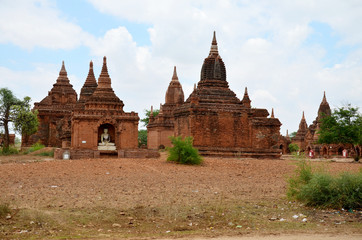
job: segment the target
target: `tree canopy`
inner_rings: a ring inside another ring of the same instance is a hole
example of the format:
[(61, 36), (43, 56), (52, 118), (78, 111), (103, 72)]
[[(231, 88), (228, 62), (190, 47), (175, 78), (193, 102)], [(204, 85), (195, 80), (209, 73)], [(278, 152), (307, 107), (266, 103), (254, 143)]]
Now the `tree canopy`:
[(21, 100), (14, 96), (11, 90), (4, 88), (0, 88), (0, 125), (4, 130), (4, 150), (9, 149), (9, 123), (14, 123), (14, 129), (21, 134), (32, 134), (37, 131), (38, 121), (37, 116), (37, 112), (33, 113), (30, 109), (30, 97), (25, 97)]
[(335, 144), (342, 143), (347, 143), (355, 145), (362, 145), (362, 116), (359, 112), (357, 107), (353, 107), (349, 104), (346, 106), (335, 109), (331, 115), (323, 118), (322, 117), (319, 133), (320, 134), (318, 140), (319, 143)]
[[(145, 110), (145, 113), (146, 117), (142, 119), (141, 118), (141, 122), (143, 122), (143, 126), (146, 126), (146, 128), (149, 122), (149, 119), (151, 112), (150, 110)], [(153, 112), (153, 117), (156, 117), (159, 113), (159, 109), (154, 109)]]

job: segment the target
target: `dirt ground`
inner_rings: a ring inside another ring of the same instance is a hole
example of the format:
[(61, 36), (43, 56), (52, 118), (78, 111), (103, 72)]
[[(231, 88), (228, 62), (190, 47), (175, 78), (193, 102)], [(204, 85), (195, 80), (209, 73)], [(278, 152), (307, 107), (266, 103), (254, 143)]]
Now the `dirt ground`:
[[(348, 234), (353, 239), (352, 233), (362, 238), (362, 227), (361, 211), (332, 211), (307, 208), (298, 203), (290, 202), (286, 199), (286, 180), (295, 170), (295, 160), (285, 159), (277, 160), (263, 159), (236, 159), (206, 158), (203, 166), (187, 166), (167, 162), (164, 152), (159, 159), (95, 159), (73, 160), (54, 160), (46, 157), (24, 156), (12, 159), (0, 157), (0, 186), (1, 192), (0, 201), (9, 203), (13, 210), (11, 218), (7, 221), (0, 221), (0, 235), (9, 236), (32, 236), (28, 234), (41, 234), (38, 236), (63, 236), (61, 232), (79, 232), (77, 237), (86, 235), (98, 238), (136, 237), (140, 238), (152, 236), (157, 238), (197, 236), (218, 236), (253, 235), (263, 233), (269, 235), (289, 233), (336, 234)], [(25, 223), (20, 221), (22, 215), (18, 212), (40, 211), (46, 215), (58, 215), (56, 222), (45, 233), (40, 227), (30, 226), (37, 222), (28, 216)], [(350, 171), (358, 172), (362, 165), (357, 163), (317, 162), (314, 164), (334, 172)], [(102, 217), (94, 212), (107, 215), (102, 223)], [(76, 214), (83, 216), (83, 220), (75, 219)], [(68, 238), (74, 237), (71, 233), (67, 233)], [(67, 228), (72, 224), (76, 228)], [(82, 228), (90, 230), (85, 233)], [(302, 222), (303, 217), (308, 220)]]

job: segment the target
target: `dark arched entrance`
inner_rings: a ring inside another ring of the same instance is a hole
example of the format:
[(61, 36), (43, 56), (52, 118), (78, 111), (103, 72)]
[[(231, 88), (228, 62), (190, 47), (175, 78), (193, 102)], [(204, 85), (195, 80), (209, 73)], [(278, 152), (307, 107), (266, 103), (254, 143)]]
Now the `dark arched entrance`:
[(338, 150), (338, 155), (342, 155), (343, 153), (344, 148), (343, 147), (339, 147)]
[(104, 124), (103, 124), (99, 126), (98, 131), (98, 140), (97, 140), (99, 144), (101, 141), (101, 136), (104, 132), (104, 129), (108, 129), (108, 133), (109, 133), (111, 140), (110, 138), (110, 142), (115, 143), (115, 129), (113, 125), (108, 123)]
[(322, 153), (324, 157), (325, 156), (326, 156), (328, 152), (327, 147), (323, 147)]

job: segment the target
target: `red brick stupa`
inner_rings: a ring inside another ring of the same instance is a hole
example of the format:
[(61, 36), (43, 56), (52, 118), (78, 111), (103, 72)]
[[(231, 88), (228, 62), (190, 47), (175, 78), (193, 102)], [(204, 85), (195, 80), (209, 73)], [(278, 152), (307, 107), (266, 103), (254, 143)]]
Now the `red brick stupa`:
[[(138, 124), (139, 118), (137, 113), (133, 112), (127, 113), (123, 111), (124, 102), (116, 96), (111, 86), (111, 79), (109, 76), (107, 68), (106, 58), (104, 56), (102, 70), (98, 80), (98, 84), (93, 93), (87, 97), (87, 94), (95, 85), (90, 72), (82, 90), (84, 95), (81, 99), (85, 102), (78, 102), (84, 106), (74, 109), (72, 120), (72, 129), (71, 148), (73, 157), (77, 158), (77, 155), (93, 157), (103, 153), (118, 152), (118, 155), (122, 155), (121, 150), (138, 148)], [(88, 87), (87, 91), (84, 87)]]
[(23, 136), (22, 143), (22, 147), (28, 147), (35, 143), (40, 142), (46, 146), (57, 147), (62, 147), (62, 141), (70, 141), (71, 136), (70, 131), (71, 119), (70, 119), (72, 111), (77, 101), (77, 94), (70, 82), (68, 78), (66, 69), (63, 61), (59, 76), (52, 88), (48, 93), (48, 95), (41, 101), (35, 103), (34, 110), (38, 110), (38, 116), (39, 124), (37, 133), (30, 136)]

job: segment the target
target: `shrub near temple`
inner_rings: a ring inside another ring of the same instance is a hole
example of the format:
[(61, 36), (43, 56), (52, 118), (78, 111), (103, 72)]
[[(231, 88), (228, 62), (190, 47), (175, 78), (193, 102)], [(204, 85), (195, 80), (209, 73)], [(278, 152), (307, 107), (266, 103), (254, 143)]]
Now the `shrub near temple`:
[(197, 149), (192, 146), (193, 142), (193, 138), (191, 137), (185, 137), (183, 141), (181, 137), (171, 137), (171, 141), (174, 147), (168, 148), (168, 156), (167, 160), (172, 161), (183, 164), (195, 165), (199, 165), (201, 164), (203, 160), (201, 156), (199, 154)]
[(287, 195), (290, 199), (294, 199), (305, 203), (306, 205), (324, 208), (331, 208), (362, 209), (362, 171), (355, 173), (346, 172), (336, 176), (324, 171), (313, 171), (310, 161), (303, 159), (298, 162), (298, 164), (295, 175), (289, 179), (289, 183)]

